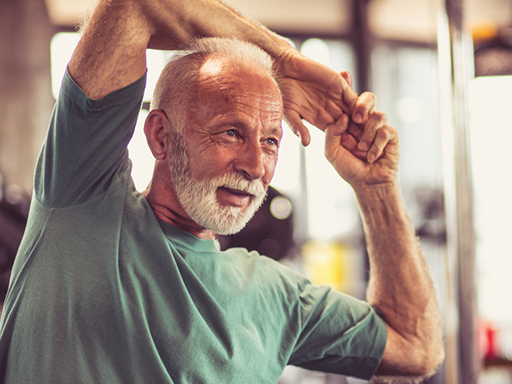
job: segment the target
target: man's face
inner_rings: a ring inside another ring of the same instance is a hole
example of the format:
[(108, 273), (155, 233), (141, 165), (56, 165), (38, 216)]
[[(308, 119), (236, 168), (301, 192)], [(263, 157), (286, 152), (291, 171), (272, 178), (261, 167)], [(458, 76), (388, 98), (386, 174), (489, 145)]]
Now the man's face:
[(220, 234), (231, 234), (240, 231), (252, 217), (263, 201), (274, 172), (281, 138), (282, 100), (276, 85), (266, 76), (251, 73), (247, 71), (235, 71), (214, 60), (210, 60), (203, 66), (197, 91), (197, 101), (188, 114), (187, 126), (183, 127), (183, 135), (175, 131), (172, 140), (173, 144), (168, 157), (177, 197), (185, 212), (196, 224)]

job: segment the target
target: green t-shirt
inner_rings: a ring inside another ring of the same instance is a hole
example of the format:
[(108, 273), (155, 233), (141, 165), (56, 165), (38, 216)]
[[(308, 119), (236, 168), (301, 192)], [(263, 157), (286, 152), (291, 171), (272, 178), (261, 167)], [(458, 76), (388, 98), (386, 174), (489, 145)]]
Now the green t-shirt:
[(239, 248), (221, 252), (215, 240), (203, 240), (157, 219), (144, 196), (135, 190), (130, 174), (131, 166), (127, 150), (141, 103), (146, 77), (99, 100), (90, 100), (66, 74), (36, 170), (35, 187), (27, 229), (14, 266), (0, 326), (0, 381), (6, 384), (67, 383), (149, 384), (178, 383), (276, 383), (286, 365), (291, 364), (311, 369), (369, 378), (377, 368), (386, 343), (386, 327), (370, 305), (324, 287), (316, 287), (291, 269), (256, 253)]

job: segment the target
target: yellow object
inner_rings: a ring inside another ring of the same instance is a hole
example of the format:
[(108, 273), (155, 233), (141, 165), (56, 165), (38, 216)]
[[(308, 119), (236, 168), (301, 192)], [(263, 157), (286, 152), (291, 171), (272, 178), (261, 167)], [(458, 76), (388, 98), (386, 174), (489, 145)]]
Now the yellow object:
[(471, 31), (474, 42), (480, 42), (494, 39), (498, 34), (498, 26), (494, 23), (490, 21), (479, 21), (471, 25)]
[(302, 246), (303, 264), (304, 275), (309, 278), (312, 283), (316, 285), (327, 285), (336, 290), (351, 293), (358, 288), (360, 282), (359, 278), (361, 274), (356, 261), (357, 256), (354, 251), (350, 246), (340, 243), (311, 241)]

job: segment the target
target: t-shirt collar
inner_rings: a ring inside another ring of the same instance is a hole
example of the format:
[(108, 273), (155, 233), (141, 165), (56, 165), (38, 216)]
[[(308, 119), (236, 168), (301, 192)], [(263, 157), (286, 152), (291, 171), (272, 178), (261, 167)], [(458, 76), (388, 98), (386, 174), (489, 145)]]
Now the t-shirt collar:
[(170, 224), (162, 220), (158, 219), (158, 221), (166, 237), (173, 243), (180, 246), (190, 249), (194, 250), (196, 252), (216, 252), (220, 251), (220, 247), (219, 242), (215, 239), (202, 239)]

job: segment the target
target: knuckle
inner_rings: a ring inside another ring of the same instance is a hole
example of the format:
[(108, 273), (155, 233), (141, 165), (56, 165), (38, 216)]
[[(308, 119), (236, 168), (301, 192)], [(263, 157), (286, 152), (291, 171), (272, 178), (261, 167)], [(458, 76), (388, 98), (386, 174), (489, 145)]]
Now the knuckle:
[(387, 125), (385, 126), (389, 139), (390, 140), (394, 139), (398, 141), (399, 139), (399, 135), (398, 130), (393, 127)]
[(375, 111), (374, 113), (373, 111), (372, 117), (373, 117), (377, 120), (382, 122), (386, 122), (387, 120), (387, 118), (385, 114), (381, 111)]
[(373, 146), (376, 150), (374, 152), (378, 154), (382, 153), (385, 147), (385, 143), (381, 142), (375, 142)]
[(376, 100), (376, 95), (371, 92), (366, 91), (362, 93), (360, 97), (361, 97), (368, 100), (372, 100), (372, 101)]
[(389, 130), (385, 129), (379, 129), (377, 132), (377, 138), (381, 140), (382, 141), (386, 140), (385, 141), (389, 140), (391, 136), (391, 132)]

